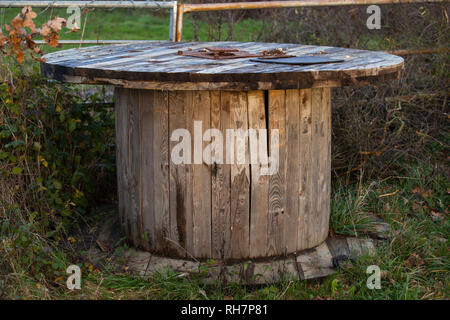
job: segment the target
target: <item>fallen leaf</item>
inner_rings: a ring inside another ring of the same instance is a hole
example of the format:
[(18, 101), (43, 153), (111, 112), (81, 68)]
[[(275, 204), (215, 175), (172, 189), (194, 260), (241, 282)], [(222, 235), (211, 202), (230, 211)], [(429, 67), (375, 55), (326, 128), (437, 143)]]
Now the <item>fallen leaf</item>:
[(103, 252), (108, 252), (109, 250), (108, 244), (103, 241), (99, 239), (97, 239), (96, 242), (97, 244)]
[(438, 212), (431, 210), (431, 215), (433, 219), (433, 220), (437, 221), (435, 220), (440, 220), (444, 219), (444, 214), (440, 212)]

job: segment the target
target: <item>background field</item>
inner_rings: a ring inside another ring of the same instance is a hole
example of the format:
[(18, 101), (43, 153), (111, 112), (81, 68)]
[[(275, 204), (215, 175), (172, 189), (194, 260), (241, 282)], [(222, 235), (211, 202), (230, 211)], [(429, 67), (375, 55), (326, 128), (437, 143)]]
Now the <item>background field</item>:
[[(379, 87), (343, 88), (333, 90), (333, 180), (330, 236), (341, 235), (367, 236), (371, 225), (369, 217), (374, 214), (390, 223), (392, 230), (390, 238), (381, 242), (375, 257), (364, 257), (324, 279), (309, 281), (286, 281), (277, 285), (254, 287), (232, 284), (203, 285), (195, 278), (182, 278), (162, 272), (143, 279), (129, 273), (126, 267), (118, 271), (110, 265), (90, 265), (83, 253), (76, 250), (78, 225), (93, 225), (105, 210), (113, 208), (116, 201), (114, 155), (114, 122), (112, 104), (103, 104), (108, 90), (99, 86), (95, 90), (48, 81), (38, 76), (38, 64), (30, 59), (19, 65), (10, 57), (0, 57), (0, 298), (77, 299), (125, 298), (170, 299), (448, 299), (450, 262), (448, 241), (449, 229), (448, 215), (450, 186), (448, 161), (449, 137), (448, 91), (449, 85), (449, 53), (405, 56), (406, 68), (400, 80)], [(449, 47), (448, 4), (382, 6), (382, 30), (367, 30), (365, 7), (265, 10), (187, 14), (184, 19), (183, 40), (225, 40), (283, 42), (328, 45), (378, 50)], [(159, 40), (169, 38), (168, 13), (117, 9), (109, 11), (95, 9), (82, 16), (81, 29), (87, 19), (83, 39), (110, 39)], [(83, 290), (71, 292), (65, 288), (66, 267), (74, 263), (81, 265), (83, 273)], [(366, 288), (366, 266), (377, 264), (383, 270), (381, 291)], [(36, 9), (39, 24), (57, 15), (67, 17), (66, 10)], [(11, 20), (19, 9), (0, 9), (1, 26)], [(61, 39), (81, 39), (82, 29), (76, 33), (62, 34)], [(113, 250), (116, 255), (127, 245), (122, 241)], [(61, 49), (43, 48), (46, 52)]]

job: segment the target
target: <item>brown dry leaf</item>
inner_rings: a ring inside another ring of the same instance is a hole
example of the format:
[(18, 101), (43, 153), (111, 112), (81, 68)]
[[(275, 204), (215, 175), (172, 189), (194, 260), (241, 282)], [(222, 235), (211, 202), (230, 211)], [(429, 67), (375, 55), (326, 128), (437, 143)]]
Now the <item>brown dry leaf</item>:
[(421, 206), (421, 204), (416, 201), (413, 201), (412, 206), (412, 210), (417, 211)]
[(42, 27), (41, 31), (41, 35), (44, 37), (47, 37), (51, 32), (51, 30), (49, 26), (44, 24)]
[(19, 63), (22, 63), (24, 59), (24, 52), (21, 50), (17, 50), (16, 53), (16, 58)]
[(22, 10), (23, 17), (25, 18), (24, 21), (23, 26), (26, 27), (30, 28), (31, 31), (35, 30), (35, 25), (33, 21), (34, 17), (35, 19), (37, 15), (36, 13), (32, 11), (32, 8), (28, 6), (29, 7), (24, 7)]
[(23, 18), (19, 15), (15, 17), (11, 22), (11, 24), (14, 29), (18, 30), (23, 27), (23, 22), (24, 22)]
[(436, 221), (436, 220), (440, 220), (444, 219), (444, 214), (440, 212), (437, 212), (433, 210), (431, 210), (431, 213), (432, 219)]
[(52, 33), (49, 37), (45, 38), (45, 40), (50, 46), (57, 47), (58, 45), (59, 35), (55, 33)]
[(108, 244), (103, 241), (99, 239), (97, 239), (96, 242), (100, 249), (104, 252), (108, 252), (109, 250)]
[(47, 23), (51, 29), (55, 32), (59, 32), (61, 30), (62, 26), (66, 24), (66, 20), (64, 18), (56, 17), (55, 18)]
[(76, 23), (74, 23), (72, 29), (66, 33), (70, 33), (77, 32), (79, 29), (80, 31), (80, 29)]
[(415, 193), (421, 194), (424, 197), (429, 197), (431, 194), (431, 190), (427, 189), (423, 190), (420, 186), (416, 186), (418, 187), (414, 188), (412, 192)]
[(34, 31), (36, 29), (35, 26), (35, 25), (32, 19), (27, 19), (29, 18), (25, 19), (24, 24), (23, 22), (24, 27), (28, 27), (30, 30)]
[(405, 261), (405, 264), (409, 267), (416, 267), (420, 266), (424, 264), (424, 260), (417, 254), (416, 253), (412, 253), (409, 258)]

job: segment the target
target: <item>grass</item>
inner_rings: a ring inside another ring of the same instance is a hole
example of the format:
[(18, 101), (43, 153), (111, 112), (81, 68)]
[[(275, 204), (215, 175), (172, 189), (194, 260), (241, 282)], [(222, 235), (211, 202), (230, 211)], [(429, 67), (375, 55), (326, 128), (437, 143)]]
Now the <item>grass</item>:
[[(408, 175), (403, 177), (395, 177), (382, 181), (375, 181), (368, 185), (363, 184), (334, 186), (332, 197), (331, 227), (335, 233), (350, 234), (356, 232), (362, 237), (368, 222), (362, 218), (369, 213), (378, 215), (391, 223), (393, 234), (391, 239), (381, 242), (377, 248), (375, 257), (362, 256), (356, 261), (339, 269), (336, 274), (320, 279), (305, 281), (287, 281), (277, 284), (262, 286), (244, 286), (236, 283), (208, 285), (202, 284), (195, 278), (182, 278), (171, 272), (162, 271), (143, 278), (124, 271), (115, 271), (111, 265), (94, 267), (84, 260), (76, 261), (82, 268), (82, 289), (73, 291), (66, 289), (64, 272), (56, 273), (53, 280), (32, 279), (26, 276), (26, 270), (16, 270), (16, 274), (8, 275), (21, 280), (10, 288), (7, 281), (2, 293), (8, 298), (45, 299), (304, 299), (444, 299), (449, 297), (450, 285), (449, 281), (450, 259), (447, 238), (449, 233), (448, 210), (450, 183), (441, 168), (434, 168), (423, 166), (410, 166)], [(369, 265), (378, 265), (382, 271), (381, 290), (369, 290), (366, 285), (367, 277), (366, 270)], [(59, 257), (61, 265), (55, 267), (60, 270), (65, 270), (65, 266), (73, 263), (69, 255), (60, 248), (53, 248), (55, 256)], [(382, 196), (396, 190), (400, 191), (390, 196)], [(122, 250), (121, 245), (115, 249)]]
[[(443, 164), (405, 163), (408, 174), (372, 182), (348, 183), (345, 178), (335, 178), (332, 192), (331, 215), (330, 227), (334, 234), (363, 236), (370, 226), (369, 214), (375, 214), (391, 224), (393, 231), (392, 239), (380, 243), (374, 257), (364, 256), (357, 261), (340, 269), (337, 273), (323, 279), (307, 281), (285, 281), (278, 284), (255, 287), (232, 284), (205, 285), (194, 279), (181, 278), (170, 272), (154, 273), (148, 279), (124, 272), (117, 272), (110, 266), (96, 268), (66, 248), (49, 244), (37, 235), (25, 241), (31, 241), (42, 250), (51, 250), (53, 272), (45, 275), (29, 276), (29, 270), (37, 260), (23, 261), (24, 257), (17, 255), (10, 240), (0, 237), (1, 245), (6, 253), (2, 258), (10, 265), (15, 272), (0, 277), (0, 297), (11, 299), (233, 299), (448, 299), (450, 295), (449, 271), (450, 267), (448, 237), (449, 233), (448, 210), (450, 183)], [(115, 9), (111, 11), (95, 10), (88, 13), (84, 39), (143, 39), (154, 40), (167, 39), (169, 33), (168, 14), (151, 14), (147, 11)], [(261, 22), (248, 19), (240, 22), (235, 28), (236, 40), (252, 40), (257, 37)], [(65, 285), (66, 277), (65, 268), (74, 262), (82, 267), (83, 281), (81, 290), (69, 291)], [(378, 265), (382, 271), (381, 290), (369, 290), (366, 285), (367, 278), (366, 269), (370, 265)], [(40, 13), (36, 22), (41, 23), (56, 15), (67, 17), (64, 9), (35, 10)], [(183, 38), (191, 41), (194, 37), (193, 17), (187, 14), (184, 23)], [(10, 21), (19, 9), (0, 10), (0, 22)], [(208, 27), (205, 22), (199, 21), (199, 38), (206, 41), (209, 37)], [(63, 34), (61, 39), (80, 39), (80, 32)], [(373, 49), (380, 45), (381, 40), (373, 38)], [(82, 20), (82, 27), (86, 16)]]
[[(60, 40), (80, 40), (81, 38), (85, 40), (168, 40), (169, 36), (169, 15), (167, 10), (162, 10), (157, 12), (150, 10), (118, 9), (111, 10), (105, 9), (100, 9), (90, 10), (88, 13), (81, 16), (80, 31), (73, 33), (69, 33), (69, 29), (63, 29), (60, 35)], [(262, 22), (248, 19), (243, 21), (236, 26), (235, 32), (237, 41), (250, 40), (257, 37)], [(65, 8), (47, 9), (36, 8), (33, 10), (39, 13), (34, 23), (38, 26), (56, 16), (62, 17), (67, 19), (70, 15)], [(183, 41), (194, 41), (194, 21), (192, 15), (187, 15), (183, 20)], [(20, 10), (16, 8), (9, 8), (7, 9), (0, 9), (0, 26), (12, 20)], [(207, 41), (209, 37), (207, 22), (199, 21), (198, 26), (199, 31), (198, 36), (200, 41)], [(47, 52), (59, 50), (43, 46), (43, 50)], [(64, 49), (74, 47), (78, 47), (78, 45), (64, 45)], [(86, 26), (83, 34), (84, 23)], [(226, 23), (223, 28), (227, 29)], [(217, 33), (214, 36), (219, 37)]]

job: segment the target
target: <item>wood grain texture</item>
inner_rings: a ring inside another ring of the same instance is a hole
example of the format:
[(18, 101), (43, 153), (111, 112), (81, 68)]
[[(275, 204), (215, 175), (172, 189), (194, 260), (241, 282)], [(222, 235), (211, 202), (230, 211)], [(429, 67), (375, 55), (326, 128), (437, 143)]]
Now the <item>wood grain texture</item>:
[[(201, 163), (193, 165), (192, 189), (193, 203), (193, 253), (195, 257), (208, 258), (212, 257), (211, 236), (211, 170), (209, 165), (205, 162), (203, 157), (195, 149), (195, 143), (202, 144), (203, 150), (209, 143), (202, 140), (203, 132), (195, 132), (194, 128), (194, 150), (193, 157), (199, 156)], [(193, 117), (191, 121), (201, 121), (203, 129), (210, 128), (211, 100), (209, 91), (198, 91), (194, 93), (193, 104)], [(199, 140), (195, 140), (199, 137)]]
[[(185, 241), (186, 256), (189, 258), (194, 257), (194, 240), (193, 236), (194, 232), (194, 213), (193, 190), (194, 165), (193, 163), (185, 165), (186, 173), (186, 185), (184, 195), (184, 201), (186, 210), (185, 212), (186, 228), (185, 232), (186, 236)], [(193, 92), (189, 91), (185, 91), (184, 94), (185, 98), (184, 102), (185, 116), (186, 129), (192, 134), (194, 131), (193, 125), (194, 109), (194, 96)], [(193, 155), (193, 150), (194, 146), (191, 142), (191, 155)]]
[[(267, 257), (284, 256), (318, 245), (326, 238), (328, 230), (330, 185), (330, 148), (331, 126), (329, 89), (275, 90), (267, 92), (267, 100), (263, 91), (236, 92), (230, 91), (161, 91), (128, 89), (120, 88), (116, 92), (117, 168), (119, 208), (123, 232), (134, 245), (165, 256), (201, 259), (236, 260)], [(191, 163), (175, 164), (170, 157), (178, 142), (170, 139), (174, 130), (184, 128), (191, 133)], [(261, 155), (274, 156), (274, 146), (278, 148), (278, 170), (271, 175), (264, 175)], [(210, 127), (223, 135), (222, 145), (225, 149), (221, 155), (204, 134)], [(278, 130), (279, 139), (276, 146), (271, 145), (271, 134)], [(268, 136), (259, 136), (259, 129), (268, 129)], [(201, 120), (201, 128), (193, 124)], [(234, 129), (233, 135), (226, 129)]]
[(319, 151), (320, 155), (319, 164), (319, 171), (318, 213), (320, 216), (319, 220), (318, 241), (325, 240), (328, 234), (330, 213), (331, 183), (331, 88), (323, 88), (322, 91), (320, 115), (319, 140)]
[(271, 137), (273, 130), (278, 130), (279, 136), (279, 141), (278, 145), (269, 144), (270, 148), (270, 155), (274, 152), (273, 148), (278, 148), (278, 170), (273, 174), (269, 176), (268, 219), (268, 244), (267, 249), (268, 255), (282, 255), (286, 254), (285, 237), (290, 236), (285, 234), (284, 224), (286, 207), (286, 170), (287, 150), (286, 127), (286, 115), (285, 90), (271, 90), (268, 94), (268, 111), (269, 119), (268, 123), (269, 133)]
[[(225, 141), (221, 141), (224, 148), (222, 156), (216, 153), (214, 155), (216, 160), (212, 167), (212, 241), (212, 257), (215, 259), (229, 259), (231, 256), (231, 217), (230, 213), (231, 187), (230, 165), (225, 164), (225, 156), (227, 152)], [(223, 137), (226, 137), (226, 130), (230, 128), (231, 124), (230, 113), (230, 95), (226, 93), (214, 90), (211, 94), (211, 128), (215, 128), (221, 131)]]
[(321, 234), (320, 231), (320, 211), (319, 207), (320, 195), (319, 197), (320, 189), (319, 173), (320, 167), (320, 141), (320, 118), (322, 106), (322, 89), (312, 89), (311, 95), (312, 107), (312, 124), (311, 131), (312, 129), (311, 162), (311, 189), (312, 191), (310, 196), (311, 206), (311, 212), (309, 216), (309, 221), (308, 225), (309, 229), (308, 235), (310, 243), (316, 244)]
[(313, 191), (311, 187), (312, 175), (311, 169), (312, 165), (311, 161), (312, 139), (312, 112), (311, 89), (307, 89), (299, 91), (300, 97), (300, 158), (299, 201), (298, 236), (297, 234), (297, 250), (302, 250), (311, 247), (310, 235), (310, 227), (309, 229), (311, 210), (311, 199)]
[[(248, 144), (248, 137), (244, 135), (243, 139), (237, 138), (230, 144), (234, 151), (234, 159), (231, 164), (231, 221), (232, 225), (231, 238), (231, 256), (236, 259), (249, 257), (249, 225), (250, 203), (250, 174)], [(230, 104), (231, 126), (235, 133), (245, 135), (248, 129), (248, 116), (247, 93), (243, 92), (234, 92), (230, 94)]]
[[(257, 141), (251, 135), (249, 140), (250, 146), (250, 150), (258, 150), (258, 154), (250, 153), (251, 171), (251, 194), (250, 225), (250, 257), (264, 257), (267, 251), (269, 218), (268, 213), (268, 200), (269, 176), (261, 174), (261, 168), (263, 164), (261, 159), (263, 155), (268, 159), (267, 138), (267, 134), (260, 136), (260, 130), (266, 130), (266, 114), (264, 96), (264, 91), (249, 91), (248, 97), (249, 128), (257, 130)], [(256, 157), (256, 161), (252, 161), (252, 157)], [(260, 151), (260, 146), (266, 147)], [(260, 144), (260, 139), (265, 140)]]
[[(47, 77), (67, 82), (99, 84), (110, 83), (116, 81), (116, 85), (138, 88), (174, 90), (220, 90), (294, 89), (318, 87), (335, 87), (347, 85), (361, 85), (381, 83), (398, 78), (403, 67), (403, 58), (385, 53), (352, 49), (294, 44), (243, 42), (197, 42), (179, 43), (175, 45), (171, 42), (150, 42), (135, 44), (122, 44), (72, 49), (51, 53), (44, 56), (45, 62), (41, 62), (41, 73)], [(346, 59), (341, 63), (321, 64), (302, 66), (283, 65), (252, 62), (249, 58), (222, 60), (213, 60), (177, 55), (178, 50), (198, 49), (215, 46), (235, 48), (253, 53), (282, 47), (290, 55), (320, 55), (327, 58)], [(213, 85), (206, 89), (208, 83), (212, 84), (219, 83), (218, 87)]]
[[(185, 163), (177, 164), (169, 160), (170, 175), (169, 186), (169, 203), (170, 217), (169, 248), (175, 252), (170, 255), (182, 256), (186, 255), (186, 205), (185, 200), (186, 178), (186, 172)], [(186, 91), (177, 91), (175, 92), (169, 92), (169, 130), (168, 130), (170, 142), (169, 156), (171, 156), (174, 146), (181, 142), (172, 140), (170, 138), (173, 132), (178, 129), (186, 129), (185, 109)]]
[(284, 221), (284, 228), (286, 252), (293, 252), (297, 250), (298, 234), (299, 202), (300, 174), (300, 103), (299, 90), (286, 90), (286, 143), (287, 147), (286, 154), (287, 159), (286, 168), (286, 207)]
[(141, 234), (140, 187), (140, 162), (139, 115), (139, 90), (120, 90), (119, 95), (122, 97), (116, 102), (117, 109), (116, 118), (117, 116), (116, 129), (118, 129), (120, 142), (123, 148), (117, 151), (118, 165), (118, 179), (122, 184), (122, 188), (119, 194), (119, 200), (121, 204), (119, 208), (120, 215), (125, 218), (125, 229), (129, 235), (129, 240), (136, 246), (140, 245)]
[[(154, 166), (153, 155), (154, 119), (153, 111), (154, 105), (154, 92), (149, 90), (140, 90), (140, 126), (141, 130), (140, 134), (141, 140), (140, 145), (142, 150), (143, 146), (146, 146), (146, 152), (141, 152), (141, 168), (142, 188), (141, 192), (142, 196), (142, 200), (141, 204), (142, 208), (142, 228), (144, 236), (142, 243), (143, 247), (148, 250), (153, 250), (156, 244), (155, 231), (154, 195)], [(120, 149), (123, 145), (118, 143), (116, 148)], [(119, 187), (118, 189), (120, 193), (121, 185), (119, 181)], [(121, 95), (116, 95), (116, 99), (120, 98)], [(120, 205), (120, 198), (119, 200), (119, 207)]]
[(168, 139), (169, 135), (168, 130), (168, 92), (160, 91), (154, 91), (153, 97), (154, 101), (153, 112), (153, 144), (150, 146), (143, 146), (143, 153), (147, 147), (153, 148), (153, 155), (154, 177), (153, 187), (154, 193), (153, 199), (154, 203), (155, 225), (155, 248), (158, 252), (162, 252), (166, 253), (169, 247), (170, 222), (169, 203), (169, 143)]
[(127, 234), (127, 216), (128, 212), (125, 205), (126, 201), (125, 186), (125, 172), (127, 164), (125, 156), (126, 154), (124, 147), (126, 144), (125, 140), (126, 136), (126, 127), (127, 123), (125, 118), (127, 114), (127, 102), (126, 95), (121, 92), (125, 89), (115, 88), (115, 120), (116, 146), (117, 144), (116, 152), (117, 182), (119, 187), (117, 192), (118, 200), (118, 208), (120, 229), (122, 233)]

